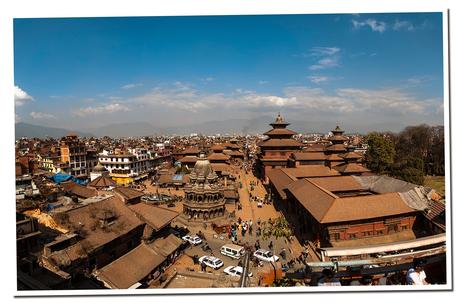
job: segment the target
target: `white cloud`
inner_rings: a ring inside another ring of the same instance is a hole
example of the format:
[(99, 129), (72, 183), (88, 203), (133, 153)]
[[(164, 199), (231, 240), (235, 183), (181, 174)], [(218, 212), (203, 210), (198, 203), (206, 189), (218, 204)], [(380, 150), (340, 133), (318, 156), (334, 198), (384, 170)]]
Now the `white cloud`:
[(410, 78), (405, 81), (409, 86), (417, 86), (423, 83), (425, 83), (434, 80), (434, 77), (430, 76), (415, 76)]
[(118, 103), (112, 103), (110, 104), (106, 104), (98, 106), (91, 106), (83, 108), (81, 108), (74, 112), (77, 115), (82, 117), (90, 115), (102, 114), (120, 112), (125, 112), (130, 110), (128, 107), (122, 104)]
[(143, 86), (143, 83), (131, 83), (129, 84), (124, 85), (120, 88), (125, 89), (130, 89)]
[(38, 112), (30, 112), (30, 117), (31, 115), (32, 119), (38, 120), (43, 119), (53, 119), (57, 118), (53, 115), (48, 113)]
[(17, 114), (15, 114), (15, 123), (17, 123), (22, 122), (22, 118)]
[[(282, 92), (277, 94), (239, 89), (224, 93), (210, 93), (182, 83), (174, 84), (156, 87), (145, 93), (132, 97), (123, 98), (115, 103), (105, 104), (98, 104), (78, 109), (74, 114), (83, 117), (99, 115), (100, 119), (127, 119), (148, 119), (153, 117), (165, 125), (191, 123), (197, 119), (204, 122), (232, 117), (255, 117), (266, 114), (272, 114), (280, 110), (300, 119), (321, 120), (335, 119), (339, 116), (344, 117), (354, 123), (365, 125), (371, 125), (377, 121), (391, 125), (396, 121), (404, 121), (408, 123), (413, 123), (419, 121), (437, 121), (443, 117), (439, 114), (441, 99), (426, 99), (417, 97), (409, 93), (407, 89), (397, 88), (376, 89), (342, 88), (330, 92), (317, 87), (293, 86), (286, 87)], [(318, 75), (313, 75), (308, 78), (314, 83), (323, 83), (335, 78)], [(113, 115), (103, 115), (103, 113), (113, 113)]]
[(349, 114), (353, 113), (358, 114), (365, 114), (376, 113), (381, 116), (388, 115), (427, 115), (436, 111), (441, 100), (435, 99), (418, 99), (407, 92), (399, 89), (382, 89), (370, 90), (354, 88), (345, 88), (337, 89), (333, 94), (328, 94), (318, 88), (314, 89), (306, 87), (290, 87), (285, 90), (286, 97), (295, 97), (299, 105), (305, 110), (311, 113), (320, 113)]
[(313, 47), (310, 51), (310, 55), (314, 57), (318, 57), (317, 62), (309, 67), (310, 70), (319, 70), (334, 67), (339, 65), (340, 53), (340, 48), (336, 47)]
[(210, 82), (216, 80), (212, 77), (205, 77), (207, 78), (202, 78), (201, 81), (206, 82)]
[(15, 101), (15, 105), (17, 106), (21, 106), (30, 101), (32, 101), (35, 99), (23, 90), (18, 86), (15, 86), (14, 95)]
[(270, 83), (268, 82), (270, 81), (261, 80), (257, 82), (259, 83), (257, 84), (262, 85)]
[(330, 78), (326, 76), (309, 76), (308, 79), (312, 82), (316, 84), (318, 84), (322, 82), (326, 82), (326, 81), (330, 80)]
[(387, 27), (386, 23), (382, 21), (378, 21), (374, 19), (368, 19), (364, 21), (358, 21), (354, 19), (352, 21), (353, 27), (354, 29), (358, 29), (365, 26), (369, 26), (372, 30), (373, 31), (379, 32), (381, 33), (385, 31)]
[(393, 26), (393, 30), (399, 31), (400, 30), (404, 30), (411, 31), (415, 30), (415, 28), (413, 24), (411, 22), (407, 21), (402, 21), (396, 20)]
[(317, 63), (310, 66), (309, 67), (310, 70), (319, 70), (328, 68), (335, 67), (339, 65), (339, 57), (337, 56), (333, 57), (328, 57), (317, 61)]
[(313, 56), (330, 56), (335, 54), (339, 52), (340, 50), (340, 48), (336, 47), (313, 47), (311, 50), (310, 55)]

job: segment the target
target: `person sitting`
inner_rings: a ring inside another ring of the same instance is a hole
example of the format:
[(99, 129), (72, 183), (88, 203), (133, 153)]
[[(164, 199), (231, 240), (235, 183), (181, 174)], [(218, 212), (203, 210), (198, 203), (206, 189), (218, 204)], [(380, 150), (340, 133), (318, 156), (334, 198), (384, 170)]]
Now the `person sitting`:
[(409, 269), (406, 275), (406, 281), (408, 285), (427, 285), (431, 284), (426, 281), (426, 275), (424, 270), (424, 266), (427, 262), (424, 260), (417, 260), (413, 262), (414, 267)]
[(329, 269), (330, 268), (325, 268), (322, 272), (322, 276), (319, 280), (318, 282), (318, 286), (341, 286), (341, 285), (340, 281), (336, 278), (334, 273), (333, 270)]

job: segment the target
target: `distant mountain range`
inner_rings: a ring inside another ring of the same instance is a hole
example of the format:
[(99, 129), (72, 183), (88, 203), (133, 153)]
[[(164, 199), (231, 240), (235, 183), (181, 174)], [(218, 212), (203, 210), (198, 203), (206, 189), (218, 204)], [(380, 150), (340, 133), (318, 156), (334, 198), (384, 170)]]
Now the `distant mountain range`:
[[(262, 116), (253, 119), (229, 119), (225, 120), (204, 122), (174, 127), (167, 127), (155, 126), (155, 122), (143, 122), (121, 123), (107, 125), (95, 128), (82, 129), (73, 132), (80, 136), (91, 137), (101, 137), (105, 136), (114, 137), (144, 136), (163, 135), (189, 135), (193, 133), (208, 135), (220, 134), (223, 135), (227, 134), (231, 135), (238, 134), (261, 134), (272, 128), (268, 124), (274, 121), (274, 117)], [(58, 138), (66, 135), (72, 130), (39, 126), (21, 122), (16, 124), (16, 138), (24, 137), (38, 137), (42, 138), (47, 136)], [(291, 124), (287, 127), (299, 133), (326, 133), (335, 128), (336, 123), (327, 121), (310, 121), (288, 120)], [(351, 133), (360, 132), (364, 134), (374, 130), (388, 130), (397, 132), (403, 129), (406, 125), (391, 125), (391, 129), (386, 125), (358, 125), (359, 122), (353, 121), (354, 124), (340, 124), (340, 127), (347, 133)]]
[(65, 136), (71, 132), (75, 132), (78, 136), (87, 137), (91, 137), (93, 134), (83, 132), (70, 130), (61, 128), (56, 128), (41, 126), (20, 122), (15, 124), (15, 138), (18, 139), (22, 137), (35, 138), (33, 137), (41, 138), (50, 137), (55, 138), (59, 138)]

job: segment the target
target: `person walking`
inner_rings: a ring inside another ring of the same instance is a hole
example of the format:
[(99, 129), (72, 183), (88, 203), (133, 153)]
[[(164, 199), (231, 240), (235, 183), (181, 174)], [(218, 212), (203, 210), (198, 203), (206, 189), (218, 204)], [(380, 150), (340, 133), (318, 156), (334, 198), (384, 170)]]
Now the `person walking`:
[(273, 243), (271, 240), (268, 246), (269, 250), (273, 250)]
[(424, 266), (427, 262), (424, 260), (416, 260), (413, 265), (415, 265), (413, 267), (408, 270), (406, 277), (406, 281), (408, 285), (427, 285), (431, 284), (426, 281), (426, 274), (424, 270)]
[(260, 244), (259, 240), (256, 240), (255, 245), (254, 245), (256, 250), (260, 249)]
[(205, 263), (203, 262), (201, 262), (201, 271), (206, 272), (206, 267), (207, 267)]

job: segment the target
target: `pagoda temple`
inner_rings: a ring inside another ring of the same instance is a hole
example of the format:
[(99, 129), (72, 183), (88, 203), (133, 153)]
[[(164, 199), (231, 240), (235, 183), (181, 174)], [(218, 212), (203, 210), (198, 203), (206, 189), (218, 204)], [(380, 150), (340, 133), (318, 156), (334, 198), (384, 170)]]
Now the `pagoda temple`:
[(185, 200), (183, 204), (183, 213), (191, 219), (191, 218), (205, 221), (211, 219), (224, 216), (225, 212), (225, 207), (224, 188), (217, 183), (218, 178), (217, 174), (213, 171), (210, 161), (206, 157), (204, 153), (201, 153), (189, 177), (190, 183), (184, 187), (185, 195)]
[(343, 136), (344, 131), (337, 125), (336, 128), (330, 132), (334, 135), (329, 139), (332, 143), (331, 145), (325, 148), (326, 159), (328, 166), (332, 168), (340, 164), (344, 163), (344, 158), (341, 157), (341, 155), (347, 153), (347, 149), (344, 143), (348, 139)]
[(298, 133), (287, 128), (288, 124), (279, 113), (275, 121), (271, 123), (272, 129), (264, 133), (268, 138), (257, 145), (260, 147), (260, 152), (258, 161), (261, 172), (261, 177), (267, 181), (267, 172), (272, 169), (288, 167), (288, 160), (291, 154), (302, 149), (303, 144), (291, 138)]

